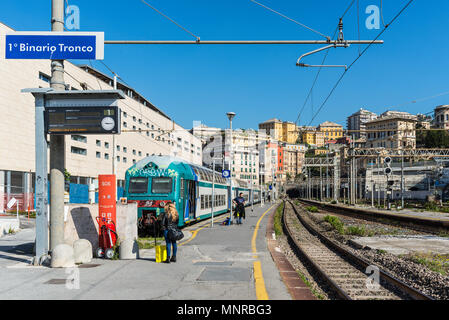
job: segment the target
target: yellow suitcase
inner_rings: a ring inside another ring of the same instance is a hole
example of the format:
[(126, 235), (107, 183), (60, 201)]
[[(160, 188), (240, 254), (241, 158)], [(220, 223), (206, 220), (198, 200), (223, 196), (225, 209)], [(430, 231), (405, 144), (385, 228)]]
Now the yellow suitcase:
[(160, 263), (166, 260), (167, 258), (167, 252), (166, 245), (158, 245), (154, 248), (156, 248), (156, 263)]

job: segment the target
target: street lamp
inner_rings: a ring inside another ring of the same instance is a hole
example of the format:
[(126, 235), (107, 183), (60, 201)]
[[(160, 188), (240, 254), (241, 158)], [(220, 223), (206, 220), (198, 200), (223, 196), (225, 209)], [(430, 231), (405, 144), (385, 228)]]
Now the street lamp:
[(232, 146), (232, 121), (236, 114), (233, 112), (229, 112), (226, 114), (230, 122), (230, 148), (229, 146), (230, 154), (229, 166), (230, 176), (229, 178), (230, 190), (231, 201), (230, 206), (230, 222), (232, 222), (232, 207), (233, 201), (232, 182), (232, 169), (231, 164), (233, 159)]

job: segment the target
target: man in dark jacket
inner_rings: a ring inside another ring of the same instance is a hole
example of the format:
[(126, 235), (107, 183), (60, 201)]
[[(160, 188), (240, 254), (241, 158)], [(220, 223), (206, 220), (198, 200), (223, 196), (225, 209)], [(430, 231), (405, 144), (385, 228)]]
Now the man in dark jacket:
[(245, 207), (244, 209), (245, 200), (243, 197), (243, 193), (240, 193), (238, 197), (237, 197), (233, 200), (236, 205), (236, 208), (234, 213), (234, 217), (237, 218), (237, 224), (242, 224), (242, 216), (244, 220), (245, 218)]

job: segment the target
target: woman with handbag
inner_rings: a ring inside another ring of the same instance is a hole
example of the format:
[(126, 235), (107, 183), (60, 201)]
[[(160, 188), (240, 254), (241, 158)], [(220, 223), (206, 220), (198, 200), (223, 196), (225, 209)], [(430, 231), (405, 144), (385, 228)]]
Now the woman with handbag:
[[(179, 216), (175, 206), (173, 203), (168, 203), (164, 208), (164, 212), (161, 219), (161, 228), (163, 232), (166, 243), (167, 253), (167, 260), (164, 261), (164, 263), (176, 262), (177, 246), (176, 240), (172, 239), (169, 235), (171, 235), (168, 231), (177, 230), (178, 226)], [(171, 250), (171, 246), (173, 249), (173, 254), (170, 259)]]

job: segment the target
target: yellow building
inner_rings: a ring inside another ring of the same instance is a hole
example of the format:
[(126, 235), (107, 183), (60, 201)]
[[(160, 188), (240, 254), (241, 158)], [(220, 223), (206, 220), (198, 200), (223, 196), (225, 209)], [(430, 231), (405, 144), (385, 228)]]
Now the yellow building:
[(324, 145), (324, 137), (323, 132), (318, 131), (314, 129), (310, 130), (307, 130), (302, 132), (302, 143), (307, 144), (318, 147), (323, 147)]
[(281, 120), (274, 118), (259, 124), (259, 130), (265, 130), (266, 134), (271, 136), (274, 139), (279, 141), (283, 140), (283, 124)]
[(340, 138), (343, 137), (343, 126), (329, 121), (326, 121), (318, 126), (318, 131), (323, 132), (324, 142), (326, 142), (330, 140), (335, 140)]
[(290, 144), (294, 144), (297, 142), (299, 133), (297, 129), (297, 126), (292, 122), (283, 122), (282, 126), (283, 128), (283, 137), (282, 141), (286, 142)]
[(274, 139), (279, 141), (286, 142), (294, 145), (297, 141), (299, 135), (296, 124), (292, 122), (284, 122), (278, 119), (274, 118), (259, 124), (259, 130), (265, 130), (266, 134), (271, 136)]

